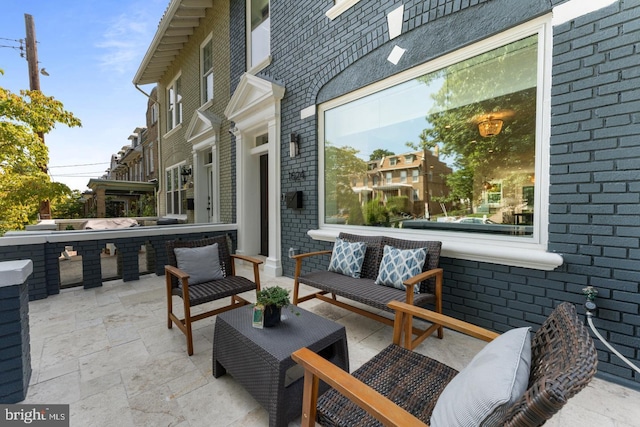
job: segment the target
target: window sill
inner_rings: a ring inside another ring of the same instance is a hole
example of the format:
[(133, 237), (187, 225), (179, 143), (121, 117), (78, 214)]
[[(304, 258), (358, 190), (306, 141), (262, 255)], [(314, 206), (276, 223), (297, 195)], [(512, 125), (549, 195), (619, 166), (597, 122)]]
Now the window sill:
[(213, 105), (214, 99), (215, 98), (212, 98), (201, 105), (198, 109), (200, 111), (206, 110), (207, 109)]
[[(494, 242), (489, 245), (485, 242), (463, 241), (438, 238), (442, 243), (442, 256), (450, 258), (504, 265), (540, 270), (551, 271), (563, 264), (563, 257), (559, 254), (550, 252), (537, 248), (509, 245), (510, 241), (502, 244)], [(341, 230), (329, 229), (321, 229), (317, 230), (310, 230), (306, 233), (314, 240), (329, 241), (333, 242)], [(390, 231), (377, 230), (373, 233), (346, 229), (341, 231), (357, 234), (380, 235), (387, 235), (399, 238), (404, 237)]]
[(333, 20), (361, 0), (343, 0), (341, 1), (337, 1), (335, 5), (328, 10), (325, 14), (330, 20)]
[(163, 135), (163, 139), (171, 136), (178, 131), (182, 127), (182, 123), (181, 123), (177, 125), (172, 129), (167, 132)]
[(268, 55), (265, 59), (260, 62), (247, 71), (247, 73), (251, 75), (255, 75), (262, 70), (271, 64), (272, 59), (271, 55)]

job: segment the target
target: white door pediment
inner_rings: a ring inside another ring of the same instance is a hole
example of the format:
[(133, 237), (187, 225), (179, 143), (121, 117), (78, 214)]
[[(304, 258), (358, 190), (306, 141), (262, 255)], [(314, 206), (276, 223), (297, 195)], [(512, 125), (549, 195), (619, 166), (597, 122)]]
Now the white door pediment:
[(228, 119), (238, 123), (248, 116), (254, 115), (258, 111), (263, 110), (277, 101), (281, 100), (285, 92), (285, 88), (277, 84), (251, 74), (245, 73), (242, 77), (232, 97), (225, 110), (225, 114)]
[(192, 144), (198, 140), (209, 137), (210, 133), (214, 133), (219, 130), (222, 122), (221, 118), (215, 114), (207, 111), (202, 111), (196, 110), (193, 115), (186, 133), (186, 140), (192, 143)]

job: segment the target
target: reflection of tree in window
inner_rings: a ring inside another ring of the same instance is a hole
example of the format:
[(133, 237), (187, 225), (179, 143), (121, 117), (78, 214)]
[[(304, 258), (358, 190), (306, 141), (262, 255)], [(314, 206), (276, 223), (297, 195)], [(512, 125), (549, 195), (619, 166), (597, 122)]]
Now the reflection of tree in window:
[(351, 185), (351, 179), (361, 177), (367, 172), (367, 162), (357, 157), (358, 150), (350, 147), (334, 147), (328, 140), (325, 144), (325, 216), (327, 222), (335, 221), (358, 225), (363, 224), (362, 213), (358, 196), (354, 191)]
[[(509, 193), (512, 197), (491, 196), (490, 207), (500, 214), (513, 211), (522, 205), (522, 178), (531, 175), (535, 168), (537, 36), (532, 36), (419, 78), (423, 83), (429, 85), (437, 81), (441, 82), (440, 89), (430, 95), (435, 103), (426, 119), (429, 125), (425, 130), (425, 141), (438, 141), (443, 155), (453, 159), (454, 171), (446, 180), (450, 190), (449, 201), (463, 202), (478, 200), (474, 195), (482, 195), (485, 177), (504, 182), (502, 194)], [(503, 127), (499, 134), (489, 137), (480, 136), (478, 128), (479, 122), (491, 117), (503, 119)], [(474, 214), (477, 206), (460, 206)]]

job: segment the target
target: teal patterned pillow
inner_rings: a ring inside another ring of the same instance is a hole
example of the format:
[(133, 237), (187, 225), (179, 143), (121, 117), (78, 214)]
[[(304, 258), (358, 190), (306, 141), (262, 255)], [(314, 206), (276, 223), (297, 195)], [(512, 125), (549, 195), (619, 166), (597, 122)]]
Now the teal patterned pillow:
[[(408, 279), (421, 273), (427, 256), (427, 248), (401, 250), (385, 244), (383, 256), (379, 269), (379, 273), (375, 283), (379, 285), (394, 287), (403, 290), (407, 290), (403, 282)], [(419, 293), (419, 285), (414, 285), (414, 293)]]
[(331, 259), (328, 270), (355, 278), (360, 278), (361, 271), (366, 251), (366, 243), (362, 242), (348, 242), (337, 237), (333, 250)]

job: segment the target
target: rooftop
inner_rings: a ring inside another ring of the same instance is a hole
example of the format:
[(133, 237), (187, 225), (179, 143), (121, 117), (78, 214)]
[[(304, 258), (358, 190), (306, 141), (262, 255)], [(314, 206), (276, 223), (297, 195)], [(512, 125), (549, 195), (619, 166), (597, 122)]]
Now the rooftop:
[[(268, 426), (268, 414), (229, 374), (217, 379), (212, 376), (212, 345), (215, 317), (194, 323), (195, 355), (187, 357), (185, 336), (176, 328), (167, 330), (165, 284), (164, 278), (151, 274), (130, 282), (119, 280), (105, 282), (102, 287), (87, 290), (76, 288), (62, 290), (60, 294), (29, 303), (30, 317), (32, 377), (25, 403), (70, 404), (71, 425), (118, 426), (162, 425), (181, 426)], [(640, 418), (640, 392), (596, 378), (545, 425), (563, 427), (592, 425), (626, 427), (635, 426)], [(304, 308), (346, 325), (351, 370), (355, 369), (389, 344), (392, 339), (392, 328), (334, 306), (315, 300), (301, 304)], [(443, 341), (431, 336), (415, 350), (444, 362), (458, 369), (464, 367), (485, 343), (448, 330)], [(289, 277), (262, 278), (262, 286), (278, 285), (292, 289), (293, 281)], [(248, 292), (247, 299), (255, 300), (255, 296)], [(240, 271), (250, 277), (249, 272), (242, 267)], [(289, 425), (299, 425), (299, 419)]]

